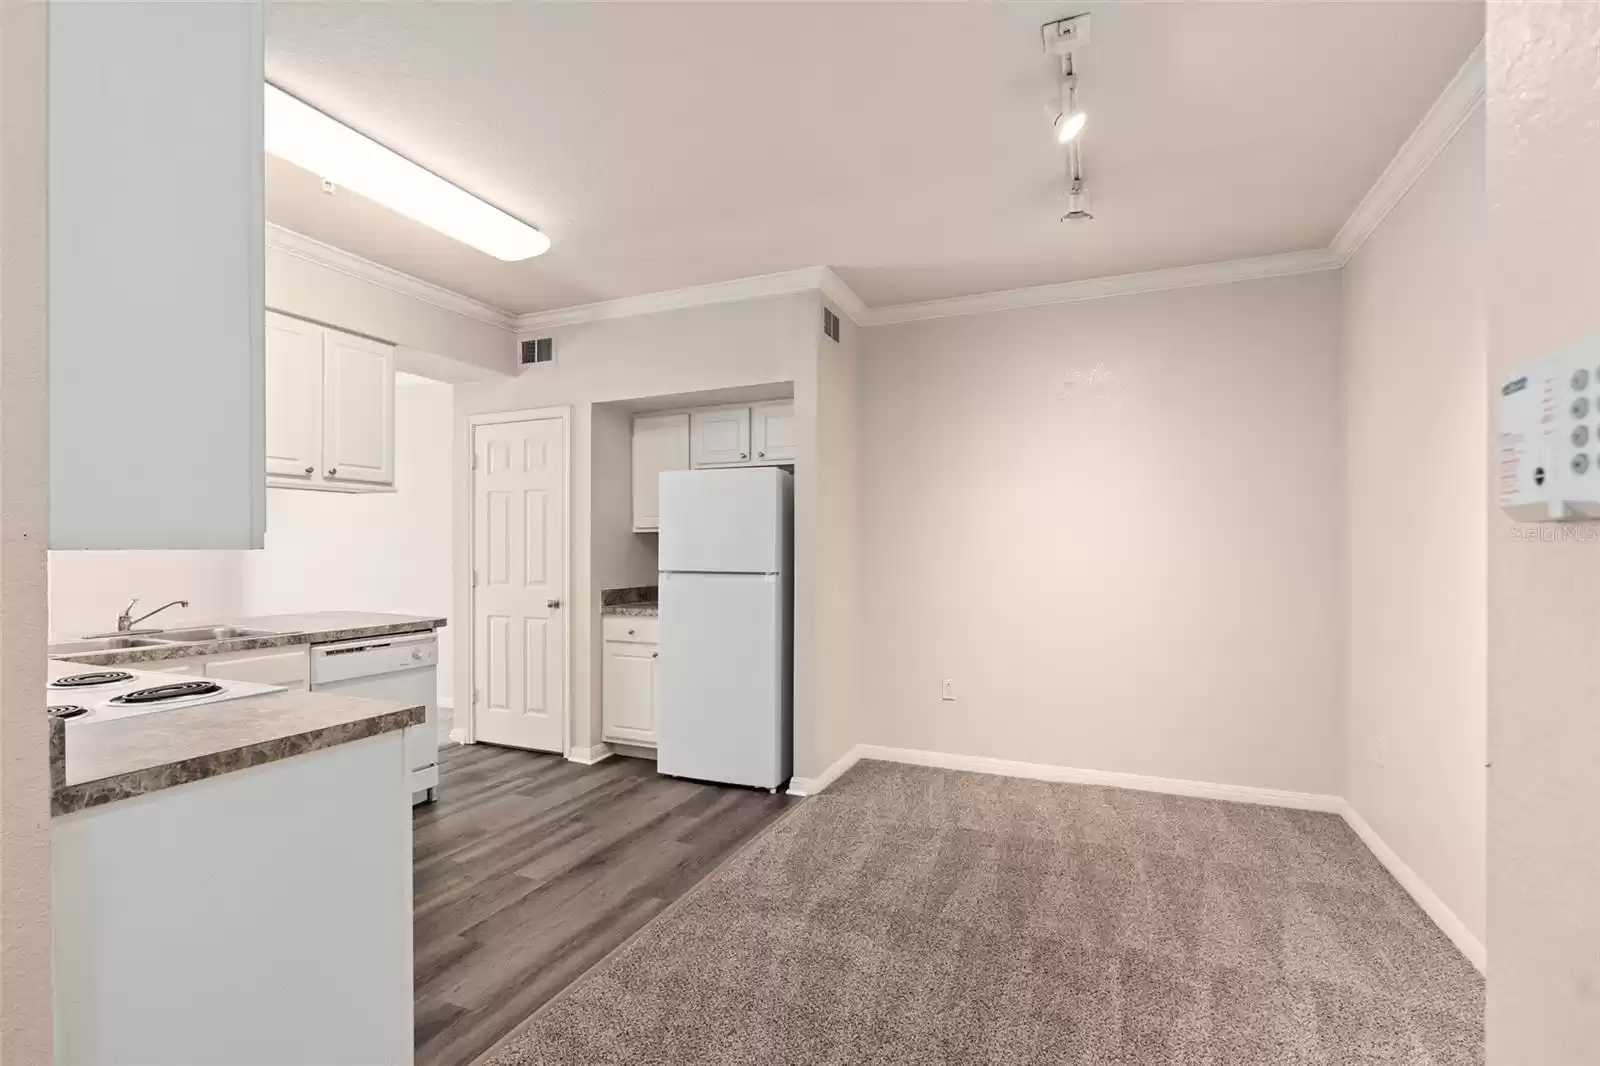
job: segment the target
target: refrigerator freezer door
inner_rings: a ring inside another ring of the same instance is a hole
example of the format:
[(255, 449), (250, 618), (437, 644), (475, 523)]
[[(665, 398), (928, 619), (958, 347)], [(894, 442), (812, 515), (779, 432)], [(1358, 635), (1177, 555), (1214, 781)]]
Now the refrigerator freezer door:
[(788, 472), (771, 468), (671, 471), (660, 474), (660, 531), (658, 563), (660, 571), (716, 573), (777, 573), (785, 569), (787, 526), (785, 505)]
[(777, 576), (663, 573), (660, 586), (662, 699), (659, 728), (658, 771), (664, 774), (706, 781), (775, 789), (790, 777), (790, 728), (786, 670), (787, 627), (783, 623), (786, 595), (782, 579)]

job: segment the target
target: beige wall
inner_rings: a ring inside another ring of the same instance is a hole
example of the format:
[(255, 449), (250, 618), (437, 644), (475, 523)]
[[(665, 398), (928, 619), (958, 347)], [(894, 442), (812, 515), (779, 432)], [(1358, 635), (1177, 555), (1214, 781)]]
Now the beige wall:
[[(1340, 534), (1338, 400), (1339, 276), (1323, 273), (881, 327), (868, 332), (861, 374), (861, 553), (863, 702), (872, 711), (865, 741), (893, 746), (1240, 785), (1328, 793), (1338, 787), (1340, 754)], [(954, 679), (958, 700), (940, 702), (941, 678)]]
[(1345, 267), (1343, 336), (1346, 530), (1346, 799), (1481, 943), (1485, 935), (1486, 539), (1481, 516), (1487, 503), (1484, 272), (1485, 266), (1484, 121), (1480, 109)]
[(45, 414), (47, 410), (46, 63), (46, 6), (25, 0), (0, 0), (0, 1065), (15, 1066), (50, 1063), (52, 1040), (49, 793), (47, 765), (47, 728), (39, 697), (45, 683), (48, 438)]
[[(1600, 715), (1600, 624), (1600, 540), (1593, 539), (1594, 523), (1575, 528), (1590, 536), (1552, 542), (1515, 540), (1511, 521), (1494, 509), (1488, 511), (1489, 925), (1494, 955), (1489, 988), (1489, 1062), (1495, 1066), (1578, 1066), (1595, 1062), (1600, 1040)], [(1600, 331), (1600, 95), (1600, 7), (1592, 2), (1488, 4), (1488, 382), (1492, 390), (1513, 366)]]
[(796, 406), (805, 415), (802, 425), (812, 436), (805, 449), (815, 456), (816, 478), (799, 480), (796, 502), (797, 545), (810, 555), (798, 569), (815, 575), (815, 581), (796, 585), (797, 618), (810, 617), (814, 624), (797, 630), (794, 637), (796, 707), (811, 707), (811, 714), (796, 716), (794, 776), (814, 780), (863, 739), (859, 688), (860, 600), (858, 565), (858, 473), (860, 454), (858, 437), (859, 353), (861, 330), (842, 315), (839, 342), (818, 334), (815, 366), (796, 381)]
[[(569, 746), (582, 750), (600, 743), (594, 656), (599, 637), (599, 608), (591, 532), (593, 516), (592, 409), (597, 403), (795, 381), (803, 373), (814, 373), (819, 310), (816, 293), (802, 293), (554, 328), (547, 334), (554, 338), (555, 363), (527, 369), (510, 380), (456, 385), (457, 457), (467, 454), (466, 415), (562, 406), (571, 408), (572, 442), (569, 528), (572, 547), (572, 587), (569, 591), (571, 684)], [(467, 591), (470, 563), (467, 521), (470, 480), (460, 476), (456, 480), (456, 617), (470, 625)], [(465, 662), (457, 674), (456, 708), (470, 707), (470, 670)], [(795, 473), (800, 485), (815, 474), (805, 451)]]

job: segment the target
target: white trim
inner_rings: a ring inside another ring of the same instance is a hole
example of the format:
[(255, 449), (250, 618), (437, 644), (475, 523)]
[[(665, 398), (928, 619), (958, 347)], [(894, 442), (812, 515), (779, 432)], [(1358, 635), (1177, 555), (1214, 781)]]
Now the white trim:
[(861, 744), (856, 750), (859, 758), (1046, 781), (1101, 786), (1288, 808), (1340, 813), (1344, 801), (1338, 796), (1111, 772), (956, 754)]
[(1330, 248), (1341, 267), (1377, 228), (1481, 105), (1485, 97), (1486, 75), (1484, 56), (1484, 43), (1480, 42), (1348, 218), (1331, 243)]
[[(825, 277), (834, 273), (826, 267), (809, 267), (790, 271), (634, 296), (517, 316), (515, 322), (519, 336), (529, 336), (551, 328), (745, 300), (755, 298), (823, 290)], [(835, 291), (844, 284), (834, 275)]]
[(794, 796), (809, 796), (822, 792), (859, 761), (862, 756), (862, 746), (858, 745), (848, 750), (816, 778), (791, 778), (787, 794)]
[(868, 308), (861, 299), (830, 267), (825, 266), (820, 268), (818, 286), (823, 296), (832, 301), (845, 316), (858, 326), (867, 324), (872, 317), (874, 311)]
[(1374, 855), (1436, 925), (1455, 945), (1480, 973), (1486, 972), (1487, 958), (1486, 947), (1427, 885), (1382, 839), (1347, 800), (1341, 799), (1339, 811), (1351, 828)]
[(448, 734), (448, 739), (453, 742), (459, 745), (473, 743), (468, 737), (466, 729), (461, 727), (451, 728)]
[(593, 765), (603, 761), (612, 756), (613, 752), (609, 745), (602, 743), (585, 748), (579, 747), (572, 748), (566, 756), (566, 760), (585, 765)]
[[(571, 405), (469, 415), (461, 422), (465, 435), (465, 445), (457, 454), (458, 483), (464, 486), (464, 504), (461, 495), (456, 496), (458, 506), (465, 506), (466, 550), (463, 554), (467, 565), (457, 579), (464, 583), (467, 621), (456, 648), (454, 662), (468, 664), (465, 680), (465, 691), (470, 694), (476, 684), (473, 638), (476, 626), (474, 599), (472, 546), (476, 543), (474, 524), (476, 509), (472, 494), (473, 482), (474, 431), (479, 426), (558, 418), (562, 424), (564, 447), (564, 508), (562, 621), (564, 640), (562, 660), (563, 686), (561, 711), (563, 747), (570, 748), (572, 693), (571, 671), (572, 653), (572, 521), (573, 415)], [(468, 711), (463, 726), (465, 738), (461, 743), (476, 743), (475, 700), (468, 699)]]
[(1339, 266), (1332, 253), (1324, 248), (1106, 277), (868, 309), (868, 325), (873, 326), (1018, 309), (1149, 292), (1205, 286), (1331, 270)]
[(515, 331), (515, 317), (499, 309), (456, 292), (382, 265), (272, 223), (266, 225), (266, 246), (348, 276), (508, 332)]

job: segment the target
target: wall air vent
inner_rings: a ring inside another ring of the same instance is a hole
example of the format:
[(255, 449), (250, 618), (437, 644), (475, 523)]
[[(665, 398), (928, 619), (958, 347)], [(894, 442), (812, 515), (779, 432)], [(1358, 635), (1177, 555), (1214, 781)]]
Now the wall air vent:
[(823, 312), (824, 334), (836, 342), (840, 341), (840, 321), (838, 315), (825, 306)]
[(553, 362), (553, 338), (547, 337), (522, 341), (520, 346), (521, 360), (522, 365), (546, 364)]

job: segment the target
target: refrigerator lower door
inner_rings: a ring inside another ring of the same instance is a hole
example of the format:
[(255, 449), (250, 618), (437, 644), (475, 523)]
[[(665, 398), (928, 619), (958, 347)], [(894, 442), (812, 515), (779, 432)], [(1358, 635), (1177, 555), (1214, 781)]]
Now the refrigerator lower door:
[(789, 779), (791, 766), (786, 613), (786, 592), (779, 575), (662, 573), (659, 590), (661, 618), (661, 700), (657, 769), (663, 774), (699, 780), (774, 789)]

